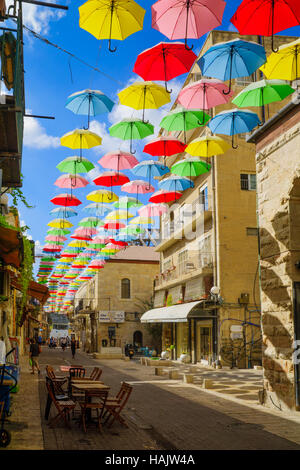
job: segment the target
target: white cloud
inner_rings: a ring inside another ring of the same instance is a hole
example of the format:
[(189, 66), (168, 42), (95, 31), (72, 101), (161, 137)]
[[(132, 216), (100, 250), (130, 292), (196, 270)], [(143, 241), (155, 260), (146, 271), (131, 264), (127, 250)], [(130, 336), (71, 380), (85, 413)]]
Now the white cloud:
[(41, 125), (37, 119), (33, 118), (24, 118), (24, 146), (41, 149), (50, 148), (56, 148), (60, 146), (60, 137), (49, 136), (46, 131)]

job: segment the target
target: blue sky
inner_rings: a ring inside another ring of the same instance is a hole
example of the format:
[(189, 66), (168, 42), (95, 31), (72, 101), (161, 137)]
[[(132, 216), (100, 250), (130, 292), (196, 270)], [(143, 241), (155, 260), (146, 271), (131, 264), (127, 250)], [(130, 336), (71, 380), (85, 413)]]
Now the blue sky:
[[(51, 216), (48, 212), (56, 206), (49, 202), (52, 197), (67, 190), (62, 190), (54, 186), (54, 182), (61, 174), (56, 168), (57, 163), (67, 157), (77, 153), (59, 145), (59, 137), (75, 128), (85, 126), (88, 119), (84, 116), (75, 115), (64, 107), (66, 99), (71, 93), (88, 88), (99, 89), (109, 96), (113, 101), (117, 102), (117, 92), (139, 77), (132, 72), (137, 55), (144, 50), (162, 41), (167, 41), (166, 37), (151, 28), (151, 1), (138, 0), (139, 4), (146, 9), (143, 31), (135, 33), (124, 41), (113, 41), (118, 48), (116, 53), (110, 53), (107, 48), (107, 41), (99, 41), (90, 34), (79, 27), (79, 16), (78, 7), (85, 2), (81, 0), (57, 0), (56, 3), (67, 4), (70, 9), (65, 13), (47, 8), (24, 5), (24, 24), (40, 33), (50, 40), (110, 75), (111, 79), (90, 69), (54, 48), (25, 33), (25, 77), (26, 109), (33, 114), (54, 116), (55, 120), (25, 118), (25, 133), (22, 164), (24, 179), (23, 191), (29, 203), (35, 206), (32, 210), (20, 204), (21, 219), (30, 227), (29, 233), (33, 239), (43, 243)], [(108, 127), (119, 120), (132, 115), (133, 110), (119, 105), (111, 114), (98, 116), (91, 126), (104, 138), (102, 146), (84, 152), (84, 156), (95, 164), (107, 151), (117, 149), (120, 145), (123, 150), (129, 150), (129, 142), (110, 141), (108, 135)], [(79, 220), (86, 215), (80, 208), (89, 203), (85, 196), (91, 191), (98, 188), (94, 185), (89, 185), (85, 189), (74, 190), (75, 195), (83, 202), (79, 209), (79, 216), (71, 219), (75, 229)], [(229, 21), (241, 0), (228, 0), (226, 7), (222, 25), (219, 29), (231, 29)], [(163, 110), (146, 111), (146, 118), (157, 125), (172, 103)], [(173, 101), (186, 76), (184, 75), (171, 82), (170, 86), (174, 91), (172, 97)], [(143, 144), (135, 146), (140, 150), (136, 155), (139, 160), (152, 158), (142, 153)], [(197, 54), (205, 38), (191, 41)], [(295, 35), (300, 32), (298, 27), (286, 32)], [(127, 172), (131, 179), (138, 179), (131, 172)], [(135, 116), (141, 117), (141, 112), (135, 112)], [(142, 202), (146, 202), (147, 198), (141, 198)]]

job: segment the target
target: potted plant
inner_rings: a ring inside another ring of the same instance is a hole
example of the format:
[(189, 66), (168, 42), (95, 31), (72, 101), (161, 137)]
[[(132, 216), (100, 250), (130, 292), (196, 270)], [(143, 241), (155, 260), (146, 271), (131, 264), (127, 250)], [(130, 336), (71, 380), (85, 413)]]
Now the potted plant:
[(184, 363), (188, 362), (190, 359), (190, 358), (187, 352), (183, 351), (182, 350), (181, 356), (180, 354), (179, 360)]

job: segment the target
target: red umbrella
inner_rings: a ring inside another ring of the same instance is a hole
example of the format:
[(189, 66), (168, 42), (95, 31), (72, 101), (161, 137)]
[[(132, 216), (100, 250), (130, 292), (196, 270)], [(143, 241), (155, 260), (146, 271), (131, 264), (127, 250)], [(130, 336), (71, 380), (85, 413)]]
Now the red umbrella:
[(171, 137), (160, 137), (153, 140), (144, 146), (143, 152), (147, 153), (153, 156), (164, 156), (164, 166), (165, 164), (165, 157), (170, 156), (180, 153), (184, 152), (187, 145), (180, 141)]
[(113, 171), (106, 171), (108, 172), (104, 172), (99, 176), (92, 181), (96, 184), (96, 185), (108, 187), (123, 185), (131, 180), (124, 174), (119, 172)]
[(109, 229), (116, 230), (121, 228), (125, 228), (126, 225), (124, 223), (118, 222), (107, 222), (104, 226), (103, 228), (105, 229)]
[(124, 241), (117, 241), (113, 239), (109, 239), (110, 243), (112, 243), (114, 245), (123, 247), (128, 246), (128, 243)]
[(168, 43), (162, 42), (151, 48), (146, 50), (139, 54), (135, 63), (133, 71), (142, 77), (145, 81), (160, 80), (164, 80), (166, 89), (170, 94), (172, 91), (167, 89), (167, 81), (168, 81), (182, 74), (189, 72), (197, 57), (192, 51), (187, 49), (183, 43)]
[(81, 204), (81, 201), (77, 198), (74, 196), (67, 194), (61, 194), (57, 196), (56, 196), (52, 199), (49, 201), (56, 205), (65, 206), (63, 207), (72, 206), (77, 206)]
[(273, 38), (274, 34), (286, 29), (300, 24), (300, 4), (299, 0), (243, 0), (231, 19), (232, 24), (236, 27), (241, 35), (255, 35), (272, 36), (272, 50), (275, 52), (273, 44)]
[(149, 198), (149, 202), (158, 203), (166, 203), (170, 202), (175, 201), (181, 198), (182, 194), (181, 192), (175, 191), (160, 190), (156, 192)]

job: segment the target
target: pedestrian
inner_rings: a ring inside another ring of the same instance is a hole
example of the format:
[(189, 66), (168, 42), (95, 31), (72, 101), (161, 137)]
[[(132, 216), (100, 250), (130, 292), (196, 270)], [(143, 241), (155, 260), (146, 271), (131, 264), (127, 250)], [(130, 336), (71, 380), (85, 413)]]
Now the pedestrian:
[(36, 340), (33, 337), (30, 341), (30, 345), (29, 358), (31, 359), (32, 363), (32, 370), (31, 374), (35, 374), (34, 373), (35, 366), (38, 372), (38, 374), (40, 374), (40, 370), (39, 365), (38, 358), (41, 351), (40, 347)]
[(71, 341), (71, 345), (72, 359), (76, 358), (75, 357), (76, 347), (76, 341), (73, 337)]
[(64, 351), (67, 345), (67, 343), (66, 338), (62, 338), (61, 343), (62, 350)]

